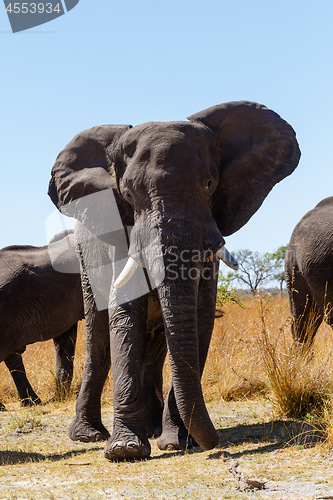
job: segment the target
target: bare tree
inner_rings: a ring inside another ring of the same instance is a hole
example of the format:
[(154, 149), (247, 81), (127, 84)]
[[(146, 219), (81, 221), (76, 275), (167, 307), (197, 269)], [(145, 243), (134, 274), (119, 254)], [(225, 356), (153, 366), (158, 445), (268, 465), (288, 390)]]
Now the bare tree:
[[(235, 273), (229, 273), (228, 275), (230, 279), (235, 279), (249, 287), (254, 295), (256, 294), (262, 285), (273, 279), (278, 279), (281, 283), (282, 275), (280, 278), (280, 273), (276, 272), (280, 270), (283, 263), (287, 247), (285, 246), (272, 253), (267, 252), (262, 254), (258, 252), (254, 252), (247, 249), (238, 251), (233, 254), (239, 264), (239, 271)], [(280, 283), (280, 289), (282, 286)]]

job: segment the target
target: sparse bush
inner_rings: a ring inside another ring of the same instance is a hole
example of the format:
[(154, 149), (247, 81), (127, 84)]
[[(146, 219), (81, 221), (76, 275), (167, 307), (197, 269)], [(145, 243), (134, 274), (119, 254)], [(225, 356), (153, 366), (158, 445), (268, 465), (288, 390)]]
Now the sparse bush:
[(231, 283), (232, 279), (231, 279), (230, 275), (224, 276), (220, 271), (217, 292), (217, 297), (216, 304), (218, 309), (221, 309), (225, 305), (232, 303), (238, 304), (241, 307), (243, 307), (243, 304), (240, 298), (239, 292), (233, 287)]

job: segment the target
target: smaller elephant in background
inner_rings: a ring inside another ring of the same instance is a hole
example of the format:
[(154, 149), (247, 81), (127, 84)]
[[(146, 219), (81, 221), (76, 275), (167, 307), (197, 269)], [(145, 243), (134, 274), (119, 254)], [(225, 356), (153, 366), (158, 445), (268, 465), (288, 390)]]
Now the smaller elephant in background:
[(77, 333), (77, 322), (84, 318), (83, 303), (78, 261), (75, 254), (73, 243), (74, 239), (73, 230), (66, 230), (53, 237), (48, 246), (39, 247), (27, 246), (10, 246), (0, 250), (0, 362), (4, 361), (12, 376), (22, 405), (37, 404), (41, 402), (28, 381), (23, 363), (22, 356), (27, 344), (53, 339), (56, 355), (56, 364), (55, 383), (57, 392), (70, 389), (73, 373), (73, 365)]
[(292, 234), (285, 260), (285, 270), (290, 309), (292, 317), (292, 328), (295, 339), (309, 346), (313, 343), (316, 332), (324, 319), (333, 328), (333, 315), (332, 311), (333, 303), (333, 196), (323, 200), (312, 210), (307, 213), (296, 226)]
[[(55, 387), (57, 394), (61, 394), (65, 391), (69, 390), (71, 384), (73, 373), (73, 367), (77, 333), (77, 323), (76, 323), (62, 334), (57, 337), (53, 338), (56, 356)], [(23, 352), (27, 349), (25, 345), (17, 349), (16, 352), (8, 356), (4, 361), (13, 379), (22, 406), (27, 406), (41, 404), (41, 400), (37, 395), (28, 381), (22, 357)], [(0, 404), (0, 410), (5, 408)]]

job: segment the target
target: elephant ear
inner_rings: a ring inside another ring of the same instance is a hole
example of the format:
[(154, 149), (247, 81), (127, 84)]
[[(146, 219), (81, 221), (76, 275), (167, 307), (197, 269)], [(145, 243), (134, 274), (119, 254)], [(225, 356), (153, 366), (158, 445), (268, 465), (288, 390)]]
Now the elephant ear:
[(222, 234), (227, 236), (235, 232), (243, 226), (259, 208), (274, 185), (293, 172), (300, 160), (300, 152), (294, 131), (291, 126), (277, 114), (264, 106), (251, 102), (242, 101), (226, 103), (212, 107), (188, 117), (191, 122), (198, 122), (209, 128), (212, 133), (213, 141), (213, 147), (220, 170), (219, 184), (213, 196), (213, 215)]
[(115, 181), (107, 161), (107, 156), (112, 157), (118, 141), (122, 134), (129, 129), (132, 125), (103, 125), (88, 129), (75, 136), (58, 156), (52, 170), (48, 193), (51, 199), (60, 211), (67, 215), (81, 219), (80, 215), (84, 210), (84, 203), (79, 201), (89, 195), (112, 188), (118, 205), (123, 218), (129, 210), (129, 206), (117, 193)]

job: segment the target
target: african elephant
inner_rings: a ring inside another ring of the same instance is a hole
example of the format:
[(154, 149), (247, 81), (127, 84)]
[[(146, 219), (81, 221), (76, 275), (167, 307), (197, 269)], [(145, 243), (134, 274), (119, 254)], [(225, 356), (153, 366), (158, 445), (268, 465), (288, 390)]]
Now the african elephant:
[[(65, 214), (79, 219), (74, 232), (81, 259), (83, 292), (85, 302), (87, 337), (87, 353), (82, 384), (76, 407), (76, 416), (69, 429), (70, 438), (92, 441), (108, 438), (105, 448), (105, 457), (111, 460), (146, 458), (150, 453), (148, 435), (161, 433), (158, 444), (161, 449), (181, 449), (187, 444), (187, 431), (201, 447), (207, 450), (218, 445), (218, 436), (208, 414), (202, 393), (201, 380), (214, 322), (219, 257), (236, 267), (230, 255), (224, 248), (224, 237), (240, 229), (258, 209), (274, 185), (293, 172), (299, 161), (300, 153), (293, 129), (274, 112), (259, 104), (250, 102), (231, 102), (210, 108), (193, 115), (187, 121), (165, 122), (151, 122), (133, 127), (129, 125), (107, 125), (95, 127), (78, 134), (58, 156), (52, 171), (49, 194), (55, 205)], [(102, 423), (100, 413), (100, 396), (110, 364), (108, 345), (110, 345), (114, 396), (114, 424), (111, 438)], [(161, 400), (161, 373), (167, 346), (172, 372), (172, 384), (163, 407)]]
[(323, 320), (333, 327), (333, 316), (332, 312), (333, 298), (333, 196), (323, 200), (312, 210), (307, 213), (296, 226), (292, 234), (285, 260), (285, 270), (290, 309), (292, 317), (292, 326), (294, 337), (305, 345), (310, 346), (319, 327)]
[(77, 322), (84, 317), (82, 293), (79, 263), (74, 251), (74, 236), (72, 230), (60, 233), (51, 240), (48, 246), (39, 247), (27, 246), (10, 246), (0, 250), (0, 362), (4, 361), (11, 373), (22, 405), (37, 404), (40, 400), (27, 379), (21, 355), (25, 350), (27, 344), (53, 339), (56, 353), (56, 391), (70, 388), (73, 372), (73, 362), (77, 332)]

